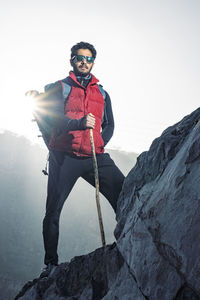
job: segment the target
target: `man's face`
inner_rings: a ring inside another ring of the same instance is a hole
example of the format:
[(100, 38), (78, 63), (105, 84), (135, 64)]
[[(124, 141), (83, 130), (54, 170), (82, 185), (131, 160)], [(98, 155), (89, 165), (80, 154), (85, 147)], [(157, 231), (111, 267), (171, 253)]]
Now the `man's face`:
[[(94, 63), (95, 62), (89, 63), (86, 58), (82, 58), (84, 59), (80, 61), (79, 62), (75, 56), (75, 58), (70, 60), (71, 64), (76, 75), (84, 76), (84, 77), (88, 75), (91, 71), (93, 67)], [(77, 55), (81, 55), (86, 57), (92, 57), (92, 52), (88, 49), (80, 49), (77, 51)]]

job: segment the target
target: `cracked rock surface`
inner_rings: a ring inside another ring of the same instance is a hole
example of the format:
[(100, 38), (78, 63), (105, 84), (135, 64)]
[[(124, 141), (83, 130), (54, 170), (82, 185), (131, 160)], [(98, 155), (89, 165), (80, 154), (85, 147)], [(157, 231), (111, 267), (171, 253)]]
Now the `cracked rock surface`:
[(97, 250), (85, 256), (75, 257), (70, 263), (60, 264), (49, 279), (36, 279), (26, 285), (15, 299), (55, 299), (116, 300), (141, 300), (145, 299), (158, 300), (200, 300), (200, 156), (200, 109), (197, 109), (178, 123), (166, 129), (160, 137), (154, 140), (149, 150), (138, 157), (137, 162), (126, 178), (118, 201), (117, 218), (117, 225), (115, 231), (116, 243)]

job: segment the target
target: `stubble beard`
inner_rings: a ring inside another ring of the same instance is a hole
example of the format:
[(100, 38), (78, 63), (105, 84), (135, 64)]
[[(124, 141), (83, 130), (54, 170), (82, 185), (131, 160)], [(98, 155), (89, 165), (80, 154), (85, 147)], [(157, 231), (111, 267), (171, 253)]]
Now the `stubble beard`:
[(75, 74), (75, 75), (83, 77), (87, 77), (90, 73), (92, 69), (92, 67), (90, 68), (89, 69), (86, 65), (85, 68), (88, 68), (88, 72), (83, 72), (79, 71), (78, 66), (77, 68), (76, 64), (73, 64), (73, 70)]

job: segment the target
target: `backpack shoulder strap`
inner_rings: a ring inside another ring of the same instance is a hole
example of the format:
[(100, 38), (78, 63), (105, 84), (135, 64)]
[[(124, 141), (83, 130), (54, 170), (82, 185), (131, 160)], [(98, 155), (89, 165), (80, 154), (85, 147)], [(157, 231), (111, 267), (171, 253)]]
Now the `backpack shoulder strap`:
[(62, 94), (65, 100), (67, 99), (71, 91), (71, 85), (66, 82), (66, 80), (60, 80), (54, 83), (49, 84), (45, 86), (45, 92), (52, 91), (57, 88), (61, 85), (62, 89)]
[(65, 100), (67, 99), (71, 91), (71, 85), (70, 85), (67, 83), (63, 81), (60, 81), (62, 88), (62, 93)]
[(106, 94), (105, 90), (104, 90), (102, 85), (98, 84), (99, 89), (105, 101), (106, 95)]
[(105, 121), (106, 123), (108, 119), (106, 111), (106, 99), (105, 101), (106, 97), (106, 93), (105, 90), (104, 90), (102, 85), (98, 84), (99, 89), (104, 99), (104, 109), (102, 119), (102, 125)]

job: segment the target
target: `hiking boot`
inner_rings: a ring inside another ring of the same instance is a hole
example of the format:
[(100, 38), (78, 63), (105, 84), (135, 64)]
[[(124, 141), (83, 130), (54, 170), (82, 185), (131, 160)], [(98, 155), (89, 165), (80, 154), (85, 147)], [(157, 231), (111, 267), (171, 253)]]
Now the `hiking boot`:
[(41, 274), (40, 273), (40, 278), (48, 277), (51, 273), (52, 274), (57, 266), (57, 265), (49, 263), (46, 267), (43, 268)]

